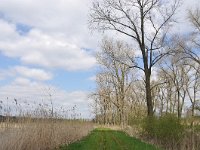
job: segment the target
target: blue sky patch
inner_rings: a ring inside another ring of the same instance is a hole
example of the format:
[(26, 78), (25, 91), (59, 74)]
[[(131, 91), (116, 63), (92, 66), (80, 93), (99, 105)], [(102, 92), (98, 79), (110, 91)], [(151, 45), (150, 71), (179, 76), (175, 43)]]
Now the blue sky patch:
[(14, 65), (19, 65), (20, 64), (20, 60), (17, 58), (10, 58), (4, 55), (0, 52), (0, 69), (5, 69), (9, 67), (16, 66)]
[(16, 29), (19, 34), (22, 35), (22, 36), (27, 34), (32, 28), (32, 27), (21, 23), (17, 23), (16, 25)]
[(69, 92), (83, 90), (83, 91), (87, 90), (89, 91), (94, 89), (95, 87), (95, 82), (89, 79), (91, 77), (95, 75), (95, 72), (93, 70), (87, 71), (82, 71), (70, 72), (63, 70), (58, 70), (54, 71), (54, 79), (48, 82), (51, 84), (62, 89), (69, 91)]

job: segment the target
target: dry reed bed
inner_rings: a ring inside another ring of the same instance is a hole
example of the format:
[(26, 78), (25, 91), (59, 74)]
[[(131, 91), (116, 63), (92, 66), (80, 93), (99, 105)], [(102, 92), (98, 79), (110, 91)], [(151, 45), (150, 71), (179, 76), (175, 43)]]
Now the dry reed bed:
[(93, 124), (89, 122), (78, 121), (50, 120), (41, 120), (39, 121), (32, 121), (16, 123), (8, 122), (4, 123), (0, 123), (0, 150), (49, 150), (57, 148), (62, 144), (68, 144), (72, 142), (76, 141), (87, 135), (93, 128)]

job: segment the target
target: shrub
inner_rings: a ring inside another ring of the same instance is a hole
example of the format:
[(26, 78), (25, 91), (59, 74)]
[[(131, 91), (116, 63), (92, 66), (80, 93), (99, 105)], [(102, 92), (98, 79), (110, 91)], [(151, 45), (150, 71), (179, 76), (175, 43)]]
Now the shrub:
[(144, 133), (145, 134), (146, 134), (150, 137), (155, 137), (156, 135), (157, 130), (157, 126), (158, 118), (154, 117), (149, 117), (145, 118), (143, 123), (142, 126)]
[(184, 132), (184, 128), (181, 124), (179, 120), (176, 116), (171, 114), (168, 114), (159, 118), (157, 117), (149, 117), (145, 119), (142, 126), (144, 131), (148, 136), (157, 140), (157, 142), (161, 143), (162, 145), (169, 146), (177, 146), (180, 142), (183, 136)]
[(157, 137), (163, 140), (180, 140), (183, 135), (184, 131), (184, 129), (180, 122), (178, 118), (173, 115), (169, 115), (171, 114), (163, 116), (159, 119), (157, 125), (157, 129), (158, 131), (156, 135), (157, 135)]

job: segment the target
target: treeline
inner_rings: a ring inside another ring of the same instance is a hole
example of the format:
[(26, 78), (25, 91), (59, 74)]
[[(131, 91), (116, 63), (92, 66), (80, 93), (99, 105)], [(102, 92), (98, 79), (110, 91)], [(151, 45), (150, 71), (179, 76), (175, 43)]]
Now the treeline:
[(175, 14), (181, 5), (180, 0), (176, 0), (164, 2), (160, 0), (134, 0), (130, 1), (122, 0), (104, 0), (94, 2), (90, 14), (90, 24), (91, 29), (97, 29), (100, 31), (115, 31), (120, 35), (127, 37), (127, 41), (111, 38), (104, 38), (102, 42), (100, 51), (97, 52), (96, 57), (99, 67), (96, 77), (96, 90), (90, 95), (93, 99), (93, 105), (95, 116), (95, 121), (99, 123), (110, 124), (122, 124), (120, 125), (130, 124), (139, 118), (157, 116), (162, 116), (166, 114), (174, 114), (179, 118), (188, 116), (192, 117), (199, 114), (200, 106), (199, 96), (200, 88), (200, 8), (196, 8), (192, 10), (187, 10), (187, 15), (185, 19), (193, 30), (185, 36), (185, 33), (181, 34), (175, 34), (170, 30), (175, 24)]

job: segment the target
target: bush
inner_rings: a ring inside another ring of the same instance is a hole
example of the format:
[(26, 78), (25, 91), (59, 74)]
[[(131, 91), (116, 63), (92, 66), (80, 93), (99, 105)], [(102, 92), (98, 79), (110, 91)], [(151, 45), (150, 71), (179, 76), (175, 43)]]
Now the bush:
[(157, 128), (158, 118), (154, 117), (148, 117), (146, 118), (145, 118), (143, 123), (142, 126), (144, 133), (151, 137), (155, 137), (156, 136)]
[(150, 137), (155, 139), (160, 142), (159, 143), (170, 146), (174, 146), (180, 143), (181, 140), (183, 136), (184, 131), (184, 127), (181, 124), (179, 120), (176, 116), (171, 114), (168, 114), (159, 118), (155, 117), (149, 117), (144, 120), (143, 125), (143, 129), (146, 134)]
[(162, 139), (163, 140), (180, 140), (183, 135), (184, 131), (184, 129), (180, 122), (178, 118), (173, 115), (166, 115), (162, 117), (161, 117), (158, 122), (158, 125), (157, 129), (158, 127), (157, 137)]

